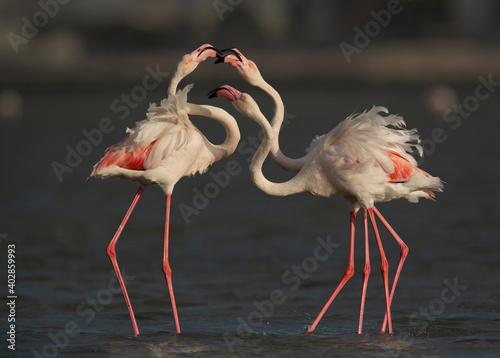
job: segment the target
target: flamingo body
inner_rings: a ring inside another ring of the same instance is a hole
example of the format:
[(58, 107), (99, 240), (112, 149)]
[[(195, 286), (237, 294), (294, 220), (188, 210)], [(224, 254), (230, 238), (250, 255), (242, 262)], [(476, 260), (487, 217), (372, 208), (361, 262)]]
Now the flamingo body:
[[(128, 136), (120, 143), (108, 148), (104, 157), (95, 165), (91, 176), (102, 178), (116, 176), (137, 181), (143, 184), (158, 183), (167, 193), (171, 193), (175, 184), (183, 177), (206, 172), (209, 166), (218, 159), (220, 152), (215, 145), (211, 144), (201, 132), (193, 125), (188, 116), (188, 112), (196, 114), (204, 113), (198, 109), (205, 109), (220, 113), (220, 109), (210, 106), (198, 106), (187, 103), (187, 94), (193, 86), (187, 86), (183, 90), (161, 101), (160, 105), (151, 104), (148, 110), (147, 119), (136, 123), (134, 129), (127, 129)], [(226, 155), (232, 154), (226, 151)]]
[[(273, 134), (269, 134), (271, 158), (282, 168), (289, 171), (298, 172), (297, 176), (284, 185), (277, 185), (264, 178), (257, 165), (251, 169), (255, 184), (269, 195), (288, 195), (303, 190), (318, 195), (328, 196), (337, 193), (345, 197), (351, 210), (350, 219), (351, 229), (349, 263), (343, 278), (307, 332), (313, 331), (332, 302), (354, 271), (354, 223), (357, 211), (362, 207), (364, 215), (365, 245), (365, 268), (363, 272), (363, 284), (358, 333), (362, 332), (363, 316), (367, 283), (370, 271), (367, 219), (369, 215), (382, 262), (381, 266), (386, 302), (386, 311), (381, 332), (384, 333), (388, 323), (390, 334), (392, 330), (390, 306), (403, 265), (409, 251), (408, 247), (375, 207), (373, 203), (400, 198), (405, 198), (412, 202), (417, 202), (420, 197), (434, 199), (433, 191), (441, 191), (443, 186), (441, 180), (418, 168), (415, 160), (410, 154), (412, 147), (422, 155), (422, 151), (416, 130), (406, 131), (403, 120), (396, 116), (387, 115), (387, 110), (382, 107), (378, 108), (379, 112), (386, 112), (381, 116), (375, 109), (347, 119), (336, 127), (330, 134), (319, 137), (312, 141), (308, 154), (300, 158), (291, 159), (282, 153), (279, 146), (279, 137), (285, 111), (283, 102), (278, 92), (264, 80), (255, 63), (247, 59), (237, 48), (230, 48), (222, 51), (216, 62), (225, 62), (236, 68), (241, 77), (251, 85), (259, 88), (269, 94), (275, 104), (275, 113), (271, 121)], [(375, 214), (400, 246), (400, 258), (390, 293), (388, 287), (388, 265), (376, 224)], [(237, 104), (236, 109), (260, 123), (259, 116), (246, 105)]]
[(385, 107), (374, 107), (369, 111), (348, 117), (329, 133), (314, 140), (311, 145), (311, 149), (299, 174), (303, 173), (308, 179), (303, 181), (307, 184), (307, 191), (313, 194), (327, 197), (334, 194), (340, 194), (346, 198), (352, 211), (357, 212), (361, 207), (370, 208), (376, 203), (402, 198), (415, 202), (421, 197), (429, 199), (435, 197), (431, 191), (442, 188), (441, 181), (418, 168), (415, 159), (409, 154), (413, 149), (422, 152), (417, 131), (405, 129), (405, 122), (400, 116), (390, 115)]
[[(369, 111), (348, 117), (330, 132), (313, 140), (308, 154), (302, 158), (290, 161), (281, 153), (272, 159), (284, 158), (286, 164), (298, 170), (297, 175), (285, 183), (272, 183), (262, 174), (262, 166), (266, 157), (272, 150), (278, 154), (275, 132), (251, 96), (240, 92), (232, 87), (225, 85), (211, 92), (208, 97), (218, 96), (230, 101), (239, 112), (257, 122), (263, 129), (264, 137), (252, 160), (250, 170), (254, 184), (269, 195), (284, 196), (304, 192), (327, 197), (336, 194), (344, 196), (350, 208), (350, 228), (349, 263), (341, 281), (306, 333), (312, 332), (341, 290), (354, 273), (354, 237), (356, 212), (363, 207), (365, 227), (365, 268), (363, 272), (363, 286), (358, 333), (362, 333), (362, 325), (367, 284), (370, 271), (367, 220), (369, 214), (380, 255), (386, 307), (386, 312), (381, 332), (385, 332), (387, 322), (392, 334), (392, 324), (390, 307), (398, 279), (408, 251), (406, 245), (374, 206), (375, 202), (388, 201), (401, 198), (405, 198), (411, 202), (417, 202), (419, 198), (434, 199), (433, 191), (441, 191), (443, 187), (441, 180), (418, 168), (415, 160), (410, 154), (415, 148), (421, 155), (422, 149), (417, 130), (406, 130), (404, 120), (399, 116), (389, 114), (385, 107), (374, 107)], [(389, 266), (383, 248), (374, 215), (378, 217), (400, 246), (401, 252), (400, 260), (394, 278), (392, 288), (389, 293), (388, 272)]]
[[(165, 193), (165, 209), (164, 244), (162, 269), (166, 278), (174, 319), (176, 332), (180, 334), (180, 327), (172, 284), (172, 272), (169, 262), (169, 229), (171, 194), (176, 183), (183, 177), (205, 172), (211, 164), (226, 157), (234, 152), (241, 136), (237, 124), (233, 117), (223, 110), (212, 106), (187, 103), (187, 95), (193, 85), (188, 85), (182, 90), (177, 91), (178, 83), (208, 57), (216, 57), (218, 50), (207, 44), (184, 56), (179, 63), (168, 87), (168, 98), (161, 101), (159, 105), (151, 104), (147, 112), (147, 119), (137, 122), (134, 128), (127, 130), (128, 136), (121, 142), (107, 149), (103, 158), (94, 167), (90, 177), (103, 178), (114, 176), (139, 182), (140, 186), (122, 222), (107, 248), (107, 252), (117, 276), (129, 312), (135, 336), (140, 334), (128, 294), (117, 261), (115, 246), (123, 230), (145, 187), (154, 183), (159, 185)], [(227, 135), (225, 141), (218, 145), (213, 144), (189, 121), (189, 115), (197, 115), (215, 119), (223, 125)]]

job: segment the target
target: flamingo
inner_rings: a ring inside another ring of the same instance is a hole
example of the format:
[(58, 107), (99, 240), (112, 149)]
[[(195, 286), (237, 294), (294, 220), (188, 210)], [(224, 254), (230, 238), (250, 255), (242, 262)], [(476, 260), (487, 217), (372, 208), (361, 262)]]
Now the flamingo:
[[(117, 276), (130, 315), (135, 337), (139, 334), (138, 328), (132, 306), (117, 262), (115, 248), (118, 239), (142, 193), (149, 184), (157, 183), (165, 192), (165, 217), (163, 263), (162, 267), (167, 283), (177, 333), (181, 333), (172, 283), (172, 272), (168, 258), (170, 205), (173, 188), (180, 178), (197, 173), (204, 173), (211, 164), (228, 156), (233, 153), (240, 139), (240, 133), (235, 119), (225, 111), (217, 107), (187, 103), (187, 94), (193, 85), (188, 85), (183, 90), (175, 91), (181, 79), (193, 71), (205, 59), (216, 56), (217, 50), (209, 45), (203, 45), (192, 53), (184, 56), (180, 62), (169, 86), (169, 97), (161, 101), (160, 105), (151, 104), (147, 113), (147, 119), (136, 123), (134, 129), (127, 129), (128, 137), (119, 143), (107, 149), (103, 158), (94, 167), (90, 177), (103, 178), (114, 176), (139, 182), (140, 186), (126, 214), (106, 250)], [(221, 123), (226, 131), (226, 138), (221, 145), (213, 145), (189, 120), (188, 114), (209, 117)]]
[(362, 333), (362, 325), (367, 284), (370, 271), (367, 214), (370, 218), (381, 259), (381, 270), (383, 279), (388, 332), (393, 334), (390, 306), (401, 267), (401, 261), (394, 279), (391, 295), (389, 294), (388, 275), (388, 263), (382, 245), (374, 215), (376, 215), (401, 246), (403, 262), (409, 250), (406, 245), (374, 206), (375, 202), (384, 202), (404, 197), (411, 202), (417, 202), (419, 198), (434, 199), (434, 191), (442, 191), (443, 185), (439, 177), (434, 177), (417, 167), (416, 160), (409, 154), (413, 147), (423, 154), (416, 129), (407, 130), (404, 120), (396, 115), (390, 115), (385, 107), (375, 107), (360, 114), (350, 116), (325, 135), (318, 137), (311, 143), (310, 150), (296, 176), (284, 183), (274, 183), (265, 178), (262, 172), (263, 162), (273, 148), (273, 129), (260, 110), (257, 104), (249, 94), (243, 93), (230, 86), (226, 85), (209, 92), (209, 97), (221, 97), (231, 102), (237, 111), (253, 120), (262, 127), (264, 137), (251, 162), (250, 171), (254, 184), (266, 194), (277, 196), (285, 196), (303, 192), (326, 197), (336, 194), (342, 195), (346, 199), (350, 212), (350, 237), (348, 266), (340, 282), (306, 333), (313, 332), (330, 305), (347, 282), (354, 275), (354, 245), (355, 223), (357, 213), (362, 207), (364, 215), (365, 247), (365, 262), (358, 333)]
[[(275, 112), (271, 122), (272, 127), (274, 134), (271, 150), (271, 157), (279, 166), (286, 170), (294, 172), (298, 172), (310, 157), (310, 152), (301, 158), (292, 159), (284, 155), (279, 148), (279, 136), (285, 112), (284, 104), (278, 92), (269, 84), (264, 80), (256, 64), (252, 61), (248, 59), (237, 48), (228, 48), (220, 51), (215, 63), (225, 62), (236, 68), (241, 77), (248, 83), (265, 91), (271, 98), (275, 105)], [(394, 238), (400, 247), (400, 258), (393, 282), (389, 299), (391, 304), (395, 290), (401, 271), (409, 250), (407, 246), (389, 225), (377, 210), (375, 213)], [(370, 271), (370, 262), (368, 254), (367, 218), (365, 213), (364, 217), (365, 227), (365, 267), (363, 271), (363, 286), (360, 311), (360, 317), (358, 329), (358, 333), (362, 333), (362, 326), (366, 289)], [(388, 315), (386, 312), (381, 331), (384, 334), (387, 325)]]

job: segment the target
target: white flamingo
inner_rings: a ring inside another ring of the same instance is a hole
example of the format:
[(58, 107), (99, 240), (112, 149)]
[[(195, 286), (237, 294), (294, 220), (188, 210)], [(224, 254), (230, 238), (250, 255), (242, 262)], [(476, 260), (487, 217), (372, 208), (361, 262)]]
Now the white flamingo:
[[(241, 93), (227, 84), (211, 92), (208, 97), (222, 97), (230, 101), (239, 112), (257, 122), (264, 130), (264, 139), (254, 156), (250, 168), (252, 179), (256, 186), (269, 195), (284, 196), (302, 192), (328, 197), (334, 194), (340, 194), (346, 199), (350, 210), (350, 241), (348, 266), (341, 281), (306, 333), (314, 331), (318, 323), (337, 295), (354, 273), (354, 246), (355, 220), (357, 211), (362, 207), (364, 212), (365, 246), (365, 267), (363, 271), (363, 287), (358, 332), (361, 334), (367, 281), (370, 270), (367, 224), (367, 212), (370, 217), (382, 262), (381, 268), (384, 284), (386, 311), (389, 333), (393, 333), (390, 306), (394, 290), (389, 296), (388, 275), (388, 265), (381, 242), (374, 216), (376, 214), (402, 248), (402, 262), (408, 253), (407, 247), (374, 206), (375, 202), (384, 202), (404, 197), (411, 202), (417, 202), (419, 198), (434, 199), (433, 191), (441, 191), (443, 186), (441, 180), (418, 168), (415, 160), (409, 153), (414, 147), (421, 152), (417, 130), (405, 130), (405, 123), (401, 117), (394, 115), (387, 115), (388, 111), (383, 107), (374, 107), (370, 111), (349, 117), (328, 133), (314, 140), (311, 144), (311, 149), (297, 175), (289, 181), (282, 183), (273, 183), (266, 179), (262, 172), (263, 162), (273, 147), (273, 130), (250, 95)], [(394, 289), (401, 268), (400, 264), (393, 285)]]
[[(256, 64), (252, 61), (248, 59), (236, 48), (229, 48), (221, 51), (215, 63), (225, 62), (236, 68), (241, 77), (248, 83), (265, 91), (271, 98), (275, 105), (275, 112), (271, 122), (274, 135), (272, 143), (271, 154), (272, 159), (282, 168), (289, 171), (298, 172), (308, 160), (311, 152), (302, 157), (293, 159), (286, 156), (281, 152), (279, 145), (279, 137), (285, 112), (284, 104), (278, 92), (269, 84), (264, 80)], [(377, 210), (376, 212), (377, 216), (395, 239), (400, 247), (400, 258), (391, 290), (389, 302), (392, 303), (396, 286), (404, 263), (409, 251), (407, 246), (395, 232), (387, 223)], [(371, 270), (368, 252), (368, 240), (367, 227), (365, 226), (365, 267), (363, 271), (363, 291), (361, 300), (360, 315), (358, 333), (362, 333), (362, 327), (365, 297), (368, 278)], [(385, 333), (388, 317), (386, 312), (383, 322), (381, 332)], [(364, 212), (364, 217), (365, 225), (367, 224), (366, 212)]]
[[(225, 111), (217, 107), (187, 103), (187, 95), (192, 86), (190, 85), (175, 94), (178, 83), (208, 57), (215, 57), (218, 51), (210, 45), (203, 45), (192, 53), (184, 56), (178, 66), (169, 86), (169, 98), (162, 100), (159, 106), (151, 104), (148, 110), (147, 119), (136, 123), (134, 129), (127, 129), (128, 136), (121, 142), (107, 149), (105, 155), (94, 167), (90, 177), (105, 178), (115, 176), (140, 182), (140, 186), (133, 201), (116, 233), (107, 247), (107, 252), (119, 281), (130, 314), (135, 336), (139, 332), (134, 314), (116, 258), (115, 245), (145, 187), (155, 182), (164, 190), (166, 202), (163, 261), (162, 268), (167, 282), (175, 324), (176, 332), (180, 334), (180, 328), (172, 283), (172, 273), (168, 259), (169, 225), (171, 195), (175, 185), (182, 177), (198, 173), (204, 173), (211, 164), (233, 153), (240, 139), (240, 134), (236, 121)], [(189, 120), (188, 114), (209, 117), (223, 124), (227, 135), (225, 141), (219, 145), (212, 144)]]

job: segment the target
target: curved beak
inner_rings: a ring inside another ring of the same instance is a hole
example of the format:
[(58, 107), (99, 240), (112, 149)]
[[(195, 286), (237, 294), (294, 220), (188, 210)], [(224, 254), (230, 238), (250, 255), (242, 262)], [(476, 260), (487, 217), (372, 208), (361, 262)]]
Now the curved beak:
[(214, 89), (208, 93), (208, 98), (221, 97), (227, 100), (232, 102), (240, 100), (241, 96), (242, 96), (241, 92), (237, 90), (231, 86), (227, 85), (224, 85), (215, 89)]
[(220, 89), (221, 91), (221, 87), (218, 87), (218, 88), (211, 90), (208, 94), (208, 98), (210, 99), (212, 98), (217, 97), (217, 93)]
[(240, 51), (233, 47), (229, 48), (227, 48), (219, 51), (220, 55), (217, 55), (217, 59), (216, 59), (215, 63), (224, 63), (222, 62), (229, 63), (232, 67), (237, 67), (248, 64), (248, 60), (246, 58)]
[(223, 63), (225, 62), (225, 55), (218, 54), (216, 59), (214, 63), (214, 64)]
[(210, 57), (215, 57), (219, 58), (221, 56), (221, 52), (216, 48), (211, 45), (207, 44), (201, 46), (190, 54), (192, 60), (197, 62), (201, 62), (205, 60)]

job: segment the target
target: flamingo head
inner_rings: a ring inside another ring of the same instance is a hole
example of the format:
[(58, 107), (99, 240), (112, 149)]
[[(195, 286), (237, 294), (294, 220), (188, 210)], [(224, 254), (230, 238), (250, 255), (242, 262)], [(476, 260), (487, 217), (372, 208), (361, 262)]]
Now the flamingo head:
[(211, 91), (208, 95), (209, 98), (218, 97), (224, 98), (232, 103), (236, 110), (245, 116), (252, 118), (255, 114), (261, 112), (256, 102), (250, 95), (246, 93), (242, 93), (233, 87), (228, 85), (224, 85)]
[(204, 44), (191, 53), (184, 55), (182, 59), (178, 65), (178, 70), (184, 77), (194, 71), (199, 64), (200, 63), (211, 57), (220, 57), (220, 52), (216, 48), (209, 44)]
[(254, 86), (260, 86), (264, 81), (256, 64), (252, 61), (246, 58), (240, 51), (235, 48), (229, 48), (220, 51), (221, 55), (216, 57), (218, 57), (215, 63), (220, 63), (222, 62), (227, 63), (231, 66), (236, 68), (242, 78), (250, 84)]
[(216, 49), (216, 48), (209, 44), (204, 44), (188, 55), (192, 56), (191, 57), (191, 60), (195, 62), (199, 63), (205, 60), (210, 57), (217, 57), (220, 55), (219, 50)]

